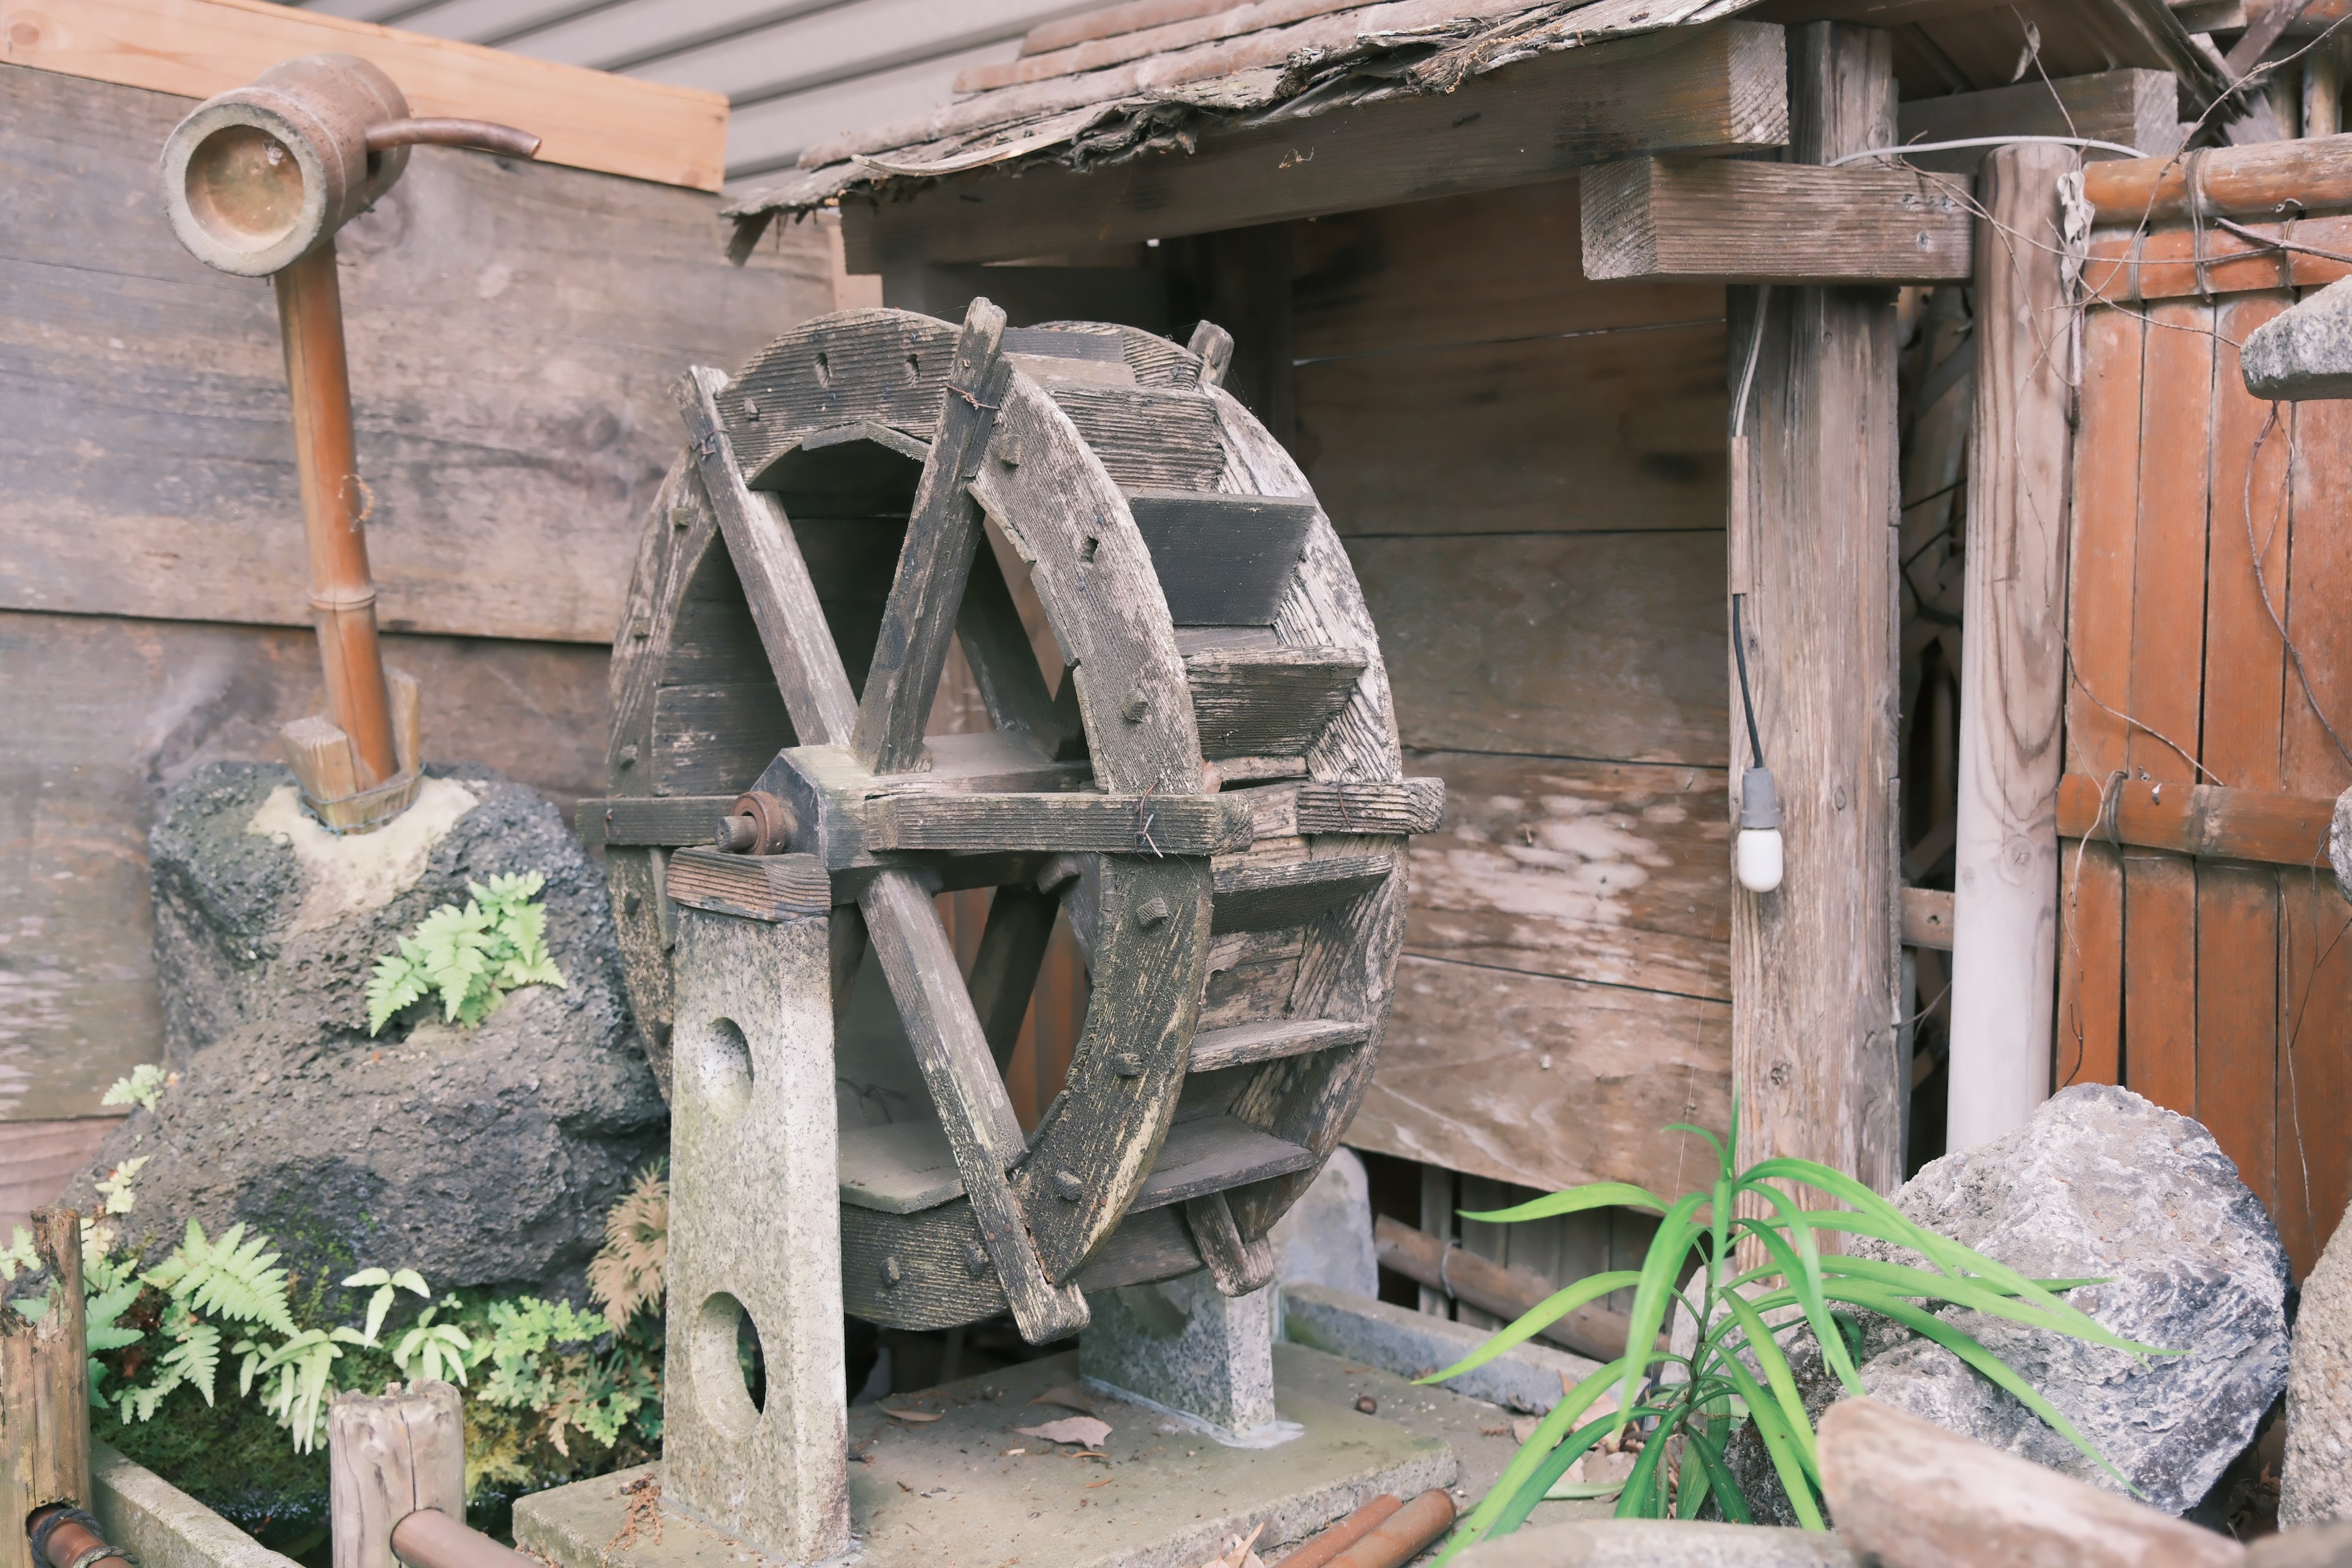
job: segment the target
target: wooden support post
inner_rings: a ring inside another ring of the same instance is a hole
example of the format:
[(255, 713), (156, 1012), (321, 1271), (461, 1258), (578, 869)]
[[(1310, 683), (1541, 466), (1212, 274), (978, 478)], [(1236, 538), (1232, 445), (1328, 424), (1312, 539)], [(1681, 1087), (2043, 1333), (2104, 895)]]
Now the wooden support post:
[[(1890, 289), (1808, 287), (1770, 292), (1734, 485), (1733, 516), (1746, 521), (1730, 578), (1747, 585), (1740, 621), (1764, 757), (1776, 774), (1785, 844), (1785, 878), (1775, 892), (1734, 891), (1732, 933), (1733, 1074), (1741, 1100), (1741, 1157), (1810, 1156), (1886, 1192), (1901, 1179), (1897, 1047), (1898, 906), (1896, 830), (1896, 358), (1895, 295)], [(1816, 163), (1895, 140), (1890, 35), (1822, 22), (1789, 33), (1792, 154)], [(1734, 291), (1731, 383), (1737, 392), (1758, 305), (1754, 291)], [(1734, 794), (1750, 756), (1732, 668)]]
[(87, 1509), (90, 1501), (90, 1440), (79, 1217), (74, 1210), (52, 1207), (33, 1215), (35, 1250), (50, 1280), (45, 1310), (34, 1320), (10, 1306), (0, 1306), (0, 1568), (48, 1568), (34, 1563), (24, 1522), (36, 1508), (61, 1502)]
[(392, 1386), (382, 1396), (351, 1393), (336, 1397), (329, 1408), (331, 1568), (402, 1568), (392, 1546), (393, 1531), (407, 1515), (419, 1510), (437, 1510), (462, 1523), (465, 1517), (464, 1428), (460, 1394), (446, 1382), (430, 1381)]
[(2078, 165), (2078, 154), (2063, 147), (2027, 145), (1997, 150), (1982, 165), (1976, 287), (1976, 405), (1971, 463), (1960, 722), (1948, 1148), (1967, 1148), (2020, 1126), (2049, 1092), (2054, 1001), (2058, 878), (2056, 821), (2064, 675), (2064, 560), (2070, 454), (2069, 345), (2057, 225), (2057, 183)]

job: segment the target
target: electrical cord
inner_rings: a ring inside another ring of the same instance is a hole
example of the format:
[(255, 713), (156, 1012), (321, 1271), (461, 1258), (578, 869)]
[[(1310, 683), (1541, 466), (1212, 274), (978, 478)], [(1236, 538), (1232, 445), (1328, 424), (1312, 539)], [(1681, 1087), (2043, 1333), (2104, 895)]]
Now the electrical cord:
[[(1732, 437), (1736, 444), (1744, 437), (1745, 419), (1760, 353), (1761, 341), (1772, 288), (1768, 283), (1759, 288), (1748, 351), (1734, 410)], [(1757, 768), (1766, 766), (1754, 711), (1746, 657), (1741, 612), (1745, 594), (1731, 595), (1731, 629), (1741, 697), (1751, 752)]]

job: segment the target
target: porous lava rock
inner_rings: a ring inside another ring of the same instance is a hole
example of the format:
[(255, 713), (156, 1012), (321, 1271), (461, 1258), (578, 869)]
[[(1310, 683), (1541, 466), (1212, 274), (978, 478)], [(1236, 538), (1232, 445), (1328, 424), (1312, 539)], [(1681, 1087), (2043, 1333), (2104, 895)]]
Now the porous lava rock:
[[(2115, 1085), (2079, 1085), (2059, 1092), (2014, 1132), (1932, 1162), (1894, 1196), (1895, 1206), (1916, 1222), (2036, 1279), (2096, 1279), (2064, 1298), (2123, 1338), (2181, 1353), (2140, 1357), (1969, 1310), (1944, 1308), (1941, 1315), (1983, 1344), (2041, 1393), (2158, 1509), (2178, 1516), (2197, 1504), (2247, 1444), (2286, 1382), (2288, 1261), (2271, 1218), (2203, 1126)], [(1864, 1313), (1860, 1379), (1871, 1397), (2096, 1487), (2124, 1488), (2019, 1401), (1941, 1346), (1884, 1319)], [(1787, 1521), (1787, 1506), (1759, 1444), (1745, 1432), (1728, 1457), (1761, 1514)], [(1815, 1416), (1843, 1393), (1801, 1331), (1790, 1345), (1791, 1367)], [(1854, 1253), (1919, 1266), (1917, 1254), (1863, 1238)]]
[[(334, 837), (300, 810), (288, 769), (224, 762), (195, 772), (168, 800), (150, 839), (170, 1082), (153, 1110), (136, 1110), (110, 1138), (70, 1196), (89, 1206), (97, 1178), (138, 1156), (128, 1235), (154, 1250), (175, 1239), (194, 1217), (212, 1235), (240, 1219), (271, 1236), (302, 1289), (361, 1267), (415, 1268), (436, 1290), (471, 1286), (522, 1287), (584, 1303), (583, 1268), (600, 1244), (602, 1217), (635, 1173), (666, 1150), (667, 1112), (630, 1019), (604, 880), (552, 805), (530, 789), (478, 769), (434, 769), (410, 811), (376, 834)], [(520, 987), (476, 1027), (444, 1024), (433, 1004), (407, 1010), (371, 1038), (364, 992), (372, 964), (439, 905), (466, 903), (468, 883), (534, 871), (545, 878), (546, 944), (568, 985)]]

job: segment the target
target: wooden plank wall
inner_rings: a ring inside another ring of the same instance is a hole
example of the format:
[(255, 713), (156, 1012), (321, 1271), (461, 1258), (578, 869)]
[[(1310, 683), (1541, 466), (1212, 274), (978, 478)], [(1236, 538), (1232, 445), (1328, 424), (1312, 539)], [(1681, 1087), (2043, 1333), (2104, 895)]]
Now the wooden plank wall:
[[(144, 846), (156, 802), (190, 768), (213, 758), (275, 758), (277, 726), (321, 700), (304, 585), (299, 499), (274, 310), (268, 286), (211, 274), (170, 238), (153, 187), (154, 157), (188, 99), (0, 65), (0, 1226), (47, 1194), (103, 1132), (99, 1095), (134, 1064), (161, 1058)], [(646, 503), (680, 440), (665, 384), (689, 358), (732, 366), (788, 324), (832, 307), (838, 247), (814, 226), (788, 230), (741, 270), (727, 266), (712, 195), (579, 171), (421, 148), (394, 195), (346, 231), (343, 269), (362, 468), (376, 499), (369, 527), (392, 659), (424, 680), (427, 756), (491, 764), (564, 804), (602, 788), (606, 657)]]
[[(2074, 478), (2066, 771), (2105, 782), (2117, 776), (2331, 797), (2352, 783), (2352, 551), (2342, 524), (2352, 500), (2352, 410), (2334, 402), (2278, 406), (2276, 426), (2263, 435), (2271, 409), (2245, 394), (2233, 345), (2292, 300), (2284, 290), (2093, 308), (2084, 322), (2085, 364)], [(2116, 1081), (2205, 1123), (2275, 1217), (2298, 1277), (2308, 1271), (2352, 1196), (2352, 916), (2325, 864), (2280, 869), (2095, 842), (2063, 842), (2055, 1082)], [(2300, 650), (2311, 693), (2297, 678), (2273, 611)]]
[(1349, 1142), (1486, 1179), (1545, 1188), (1605, 1177), (1666, 1184), (1704, 1173), (1705, 1146), (1659, 1130), (1677, 1121), (1728, 1122), (1727, 857), (1724, 593), (1724, 300), (1719, 287), (1583, 281), (1574, 181), (1323, 218), (1294, 227), (1295, 447), (1348, 546), (1380, 629), (1411, 772), (1441, 775), (1449, 785), (1446, 826), (1413, 846), (1409, 932), (1381, 1068)]

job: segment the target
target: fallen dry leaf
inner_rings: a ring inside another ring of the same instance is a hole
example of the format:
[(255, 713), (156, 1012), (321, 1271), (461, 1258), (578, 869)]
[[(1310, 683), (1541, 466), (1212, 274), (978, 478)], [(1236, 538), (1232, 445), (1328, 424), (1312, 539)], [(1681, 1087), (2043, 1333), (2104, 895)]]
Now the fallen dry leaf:
[(885, 1414), (900, 1420), (919, 1424), (934, 1422), (941, 1418), (942, 1413), (934, 1413), (908, 1409), (904, 1410), (886, 1406), (882, 1408)]
[(1537, 1429), (1541, 1418), (1534, 1415), (1519, 1415), (1511, 1420), (1509, 1430), (1514, 1442), (1525, 1444)]
[(1066, 1443), (1089, 1449), (1098, 1448), (1113, 1429), (1109, 1424), (1089, 1415), (1073, 1415), (1034, 1426), (1013, 1429), (1020, 1435), (1058, 1443)]
[(1027, 1402), (1031, 1405), (1056, 1405), (1089, 1415), (1098, 1415), (1097, 1408), (1092, 1397), (1083, 1389), (1076, 1385), (1060, 1385), (1044, 1392)]

